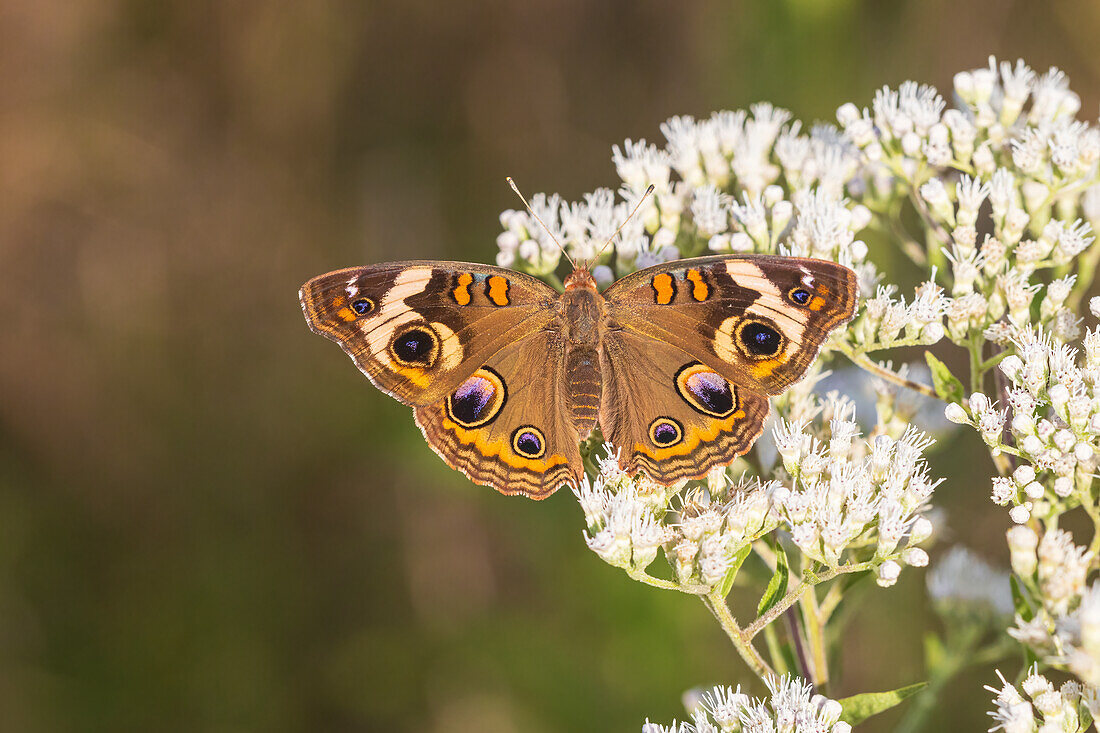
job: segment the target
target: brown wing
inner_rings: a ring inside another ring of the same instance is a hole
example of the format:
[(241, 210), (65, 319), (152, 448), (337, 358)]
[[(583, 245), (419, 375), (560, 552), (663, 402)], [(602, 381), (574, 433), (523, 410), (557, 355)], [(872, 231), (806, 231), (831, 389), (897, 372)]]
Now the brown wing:
[(556, 319), (556, 291), (531, 276), (500, 268), (466, 263), (409, 261), (340, 270), (310, 279), (300, 290), (300, 303), (311, 330), (337, 342), (379, 389), (408, 405), (426, 405), (439, 402), (505, 345), (543, 328)]
[(813, 259), (763, 255), (706, 257), (672, 262), (638, 271), (616, 282), (605, 291), (611, 328), (620, 328), (673, 345), (740, 386), (769, 395), (779, 394), (803, 375), (831, 331), (853, 316), (858, 295), (856, 275), (852, 270), (836, 263)]
[(538, 500), (547, 497), (564, 483), (575, 483), (584, 473), (578, 446), (578, 432), (569, 413), (564, 367), (564, 344), (559, 331), (544, 331), (522, 339), (495, 354), (440, 403), (415, 408), (415, 418), (430, 446), (452, 467), (462, 471), (475, 483), (488, 485), (505, 494), (522, 494)]
[(767, 398), (747, 388), (732, 384), (714, 370), (700, 363), (696, 357), (674, 346), (622, 330), (605, 334), (601, 361), (604, 383), (599, 420), (605, 437), (620, 451), (620, 461), (627, 472), (643, 471), (659, 483), (667, 485), (679, 480), (703, 477), (712, 467), (727, 465), (750, 448), (760, 433), (769, 409)]

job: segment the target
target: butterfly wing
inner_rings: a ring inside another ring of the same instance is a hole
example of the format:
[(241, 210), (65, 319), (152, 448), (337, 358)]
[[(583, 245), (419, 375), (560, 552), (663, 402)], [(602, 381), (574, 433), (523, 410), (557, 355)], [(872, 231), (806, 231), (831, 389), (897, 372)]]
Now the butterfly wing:
[(610, 329), (618, 328), (670, 344), (722, 375), (728, 382), (765, 395), (779, 394), (804, 374), (832, 330), (853, 317), (858, 295), (857, 277), (851, 269), (825, 260), (765, 255), (709, 256), (672, 262), (640, 270), (612, 284), (603, 294), (608, 302)]
[(599, 420), (605, 437), (620, 451), (620, 463), (631, 475), (640, 469), (657, 482), (667, 485), (679, 480), (703, 477), (713, 466), (727, 465), (750, 448), (761, 432), (769, 409), (768, 398), (751, 389), (731, 383), (717, 372), (701, 363), (696, 356), (668, 343), (625, 330), (607, 332), (603, 345), (602, 366), (604, 381)]
[(547, 329), (521, 339), (497, 352), (440, 403), (415, 408), (415, 418), (429, 444), (450, 466), (464, 472), (473, 482), (491, 486), (504, 494), (522, 494), (534, 499), (546, 498), (564, 483), (575, 483), (583, 473), (578, 444), (579, 435), (569, 411), (565, 377), (565, 345), (559, 330)]
[(407, 405), (427, 405), (439, 403), (491, 357), (508, 344), (545, 327), (557, 316), (554, 306), (558, 293), (533, 277), (505, 269), (466, 263), (409, 261), (338, 270), (312, 279), (302, 286), (299, 299), (310, 329), (338, 343), (378, 388)]

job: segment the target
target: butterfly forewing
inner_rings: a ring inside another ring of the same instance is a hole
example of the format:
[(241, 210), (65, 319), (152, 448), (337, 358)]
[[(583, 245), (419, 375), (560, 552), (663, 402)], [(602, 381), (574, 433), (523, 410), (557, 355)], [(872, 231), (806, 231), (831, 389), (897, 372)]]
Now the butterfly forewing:
[(621, 328), (676, 346), (724, 376), (729, 382), (768, 395), (778, 394), (802, 377), (832, 330), (852, 317), (858, 296), (855, 272), (841, 265), (823, 260), (776, 256), (752, 255), (706, 257), (672, 262), (638, 271), (612, 284), (605, 292), (611, 328)]
[(555, 316), (556, 291), (534, 278), (511, 270), (466, 263), (412, 261), (340, 270), (311, 279), (300, 290), (301, 307), (312, 330), (337, 342), (376, 386), (405, 404), (426, 405), (439, 402), (505, 345), (545, 327)]

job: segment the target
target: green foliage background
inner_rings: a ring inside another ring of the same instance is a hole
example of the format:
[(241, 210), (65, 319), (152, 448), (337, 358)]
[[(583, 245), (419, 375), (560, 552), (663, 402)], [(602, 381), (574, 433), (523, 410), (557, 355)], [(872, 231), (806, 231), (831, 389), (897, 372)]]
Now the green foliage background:
[[(512, 174), (527, 193), (555, 190), (570, 198), (615, 181), (609, 147), (627, 137), (657, 139), (663, 119), (770, 100), (807, 121), (832, 118), (840, 102), (868, 105), (875, 88), (913, 78), (949, 90), (953, 72), (985, 64), (987, 54), (1066, 69), (1091, 118), (1100, 95), (1100, 7), (1095, 2), (779, 0), (767, 2), (321, 0), (299, 3), (4, 0), (0, 7), (0, 614), (0, 728), (15, 731), (634, 731), (646, 716), (665, 721), (682, 714), (679, 692), (694, 685), (746, 682), (748, 674), (700, 603), (635, 584), (584, 549), (580, 511), (566, 491), (541, 504), (498, 496), (450, 471), (426, 448), (406, 409), (374, 391), (336, 347), (308, 333), (295, 298), (301, 281), (336, 267), (402, 258), (493, 259), (498, 211), (517, 205), (503, 178)], [(923, 679), (920, 631), (935, 627), (917, 570), (891, 591), (865, 590), (839, 651), (841, 676), (832, 696), (892, 688)], [(988, 457), (969, 433), (935, 461), (952, 470), (936, 497), (947, 509), (947, 541), (963, 542), (1004, 565), (1005, 513), (988, 504)], [(932, 725), (951, 730), (984, 730), (992, 670), (979, 670), (949, 690)], [(890, 730), (893, 713), (860, 729)]]

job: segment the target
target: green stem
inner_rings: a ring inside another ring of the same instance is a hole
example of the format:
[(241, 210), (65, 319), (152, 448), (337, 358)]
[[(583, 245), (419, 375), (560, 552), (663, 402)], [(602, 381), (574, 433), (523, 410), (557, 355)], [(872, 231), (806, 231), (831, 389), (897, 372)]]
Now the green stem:
[(984, 361), (979, 365), (979, 369), (983, 374), (999, 364), (1005, 357), (1014, 352), (1011, 348), (997, 352), (998, 353)]
[(984, 373), (982, 369), (982, 341), (980, 335), (971, 336), (968, 346), (970, 358), (970, 390), (971, 394), (982, 391), (982, 385)]
[(775, 672), (759, 654), (751, 642), (751, 637), (746, 637), (729, 610), (728, 606), (723, 598), (712, 594), (700, 596), (706, 606), (716, 618), (723, 629), (744, 661), (757, 676), (762, 679), (775, 676)]
[(686, 594), (699, 596), (704, 595), (710, 592), (709, 586), (701, 586), (682, 585), (675, 582), (662, 579), (650, 575), (643, 570), (638, 570), (630, 568), (625, 568), (626, 572), (630, 578), (655, 588), (678, 591)]
[(806, 589), (823, 582), (833, 579), (839, 575), (862, 571), (873, 566), (873, 562), (864, 562), (829, 569), (819, 574), (815, 574), (807, 572), (805, 578), (800, 580), (795, 587), (791, 590), (771, 608), (762, 614), (743, 630), (747, 639), (752, 639), (764, 628), (797, 602)]
[(928, 397), (939, 399), (932, 387), (906, 378), (876, 362), (864, 353), (858, 352), (852, 347), (844, 342), (840, 342), (837, 347), (852, 363), (877, 376), (887, 381), (917, 392)]
[(791, 670), (788, 664), (774, 626), (767, 626), (764, 630), (764, 636), (770, 659), (775, 670), (781, 675), (790, 674)]
[(827, 688), (829, 681), (829, 675), (824, 630), (824, 620), (820, 611), (814, 587), (808, 587), (799, 602), (802, 611), (807, 643), (810, 649), (811, 661), (812, 681), (817, 688), (824, 692)]

